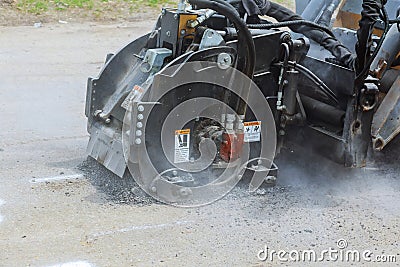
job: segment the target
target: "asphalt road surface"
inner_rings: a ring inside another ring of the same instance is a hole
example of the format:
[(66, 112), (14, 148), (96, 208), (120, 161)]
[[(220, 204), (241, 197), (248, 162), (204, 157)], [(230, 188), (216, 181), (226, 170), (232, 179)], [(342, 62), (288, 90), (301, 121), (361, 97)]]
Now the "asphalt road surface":
[[(290, 151), (280, 161), (281, 174), (276, 188), (264, 188), (256, 194), (247, 193), (243, 185), (221, 200), (201, 208), (183, 209), (160, 204), (145, 198), (129, 198), (141, 194), (131, 183), (125, 183), (125, 188), (114, 190), (114, 185), (120, 182), (92, 162), (86, 160), (85, 150), (88, 139), (84, 109), (87, 77), (97, 75), (107, 53), (115, 51), (152, 27), (152, 20), (127, 25), (69, 24), (44, 25), (40, 28), (28, 27), (4, 27), (0, 29), (0, 266), (250, 266), (293, 265), (338, 266), (359, 265), (376, 266), (378, 261), (393, 261), (380, 266), (393, 266), (400, 263), (399, 232), (400, 199), (399, 154), (394, 143), (384, 154), (372, 155), (367, 168), (360, 170), (347, 170), (304, 151)], [(361, 255), (360, 262), (322, 253), (330, 249), (342, 253), (357, 250)], [(315, 251), (321, 261), (296, 258), (303, 251)], [(273, 251), (283, 251), (279, 258)], [(365, 250), (372, 253), (364, 259)], [(274, 257), (264, 260), (267, 254)]]

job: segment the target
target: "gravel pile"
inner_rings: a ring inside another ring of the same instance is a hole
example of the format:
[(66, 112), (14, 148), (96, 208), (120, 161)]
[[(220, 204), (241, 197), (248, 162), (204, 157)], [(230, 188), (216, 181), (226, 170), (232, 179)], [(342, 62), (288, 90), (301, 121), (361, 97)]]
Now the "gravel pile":
[(130, 175), (125, 175), (123, 179), (117, 176), (89, 156), (85, 161), (78, 166), (78, 169), (84, 173), (93, 186), (95, 186), (98, 191), (105, 194), (107, 200), (117, 204), (130, 204), (142, 206), (158, 203), (155, 199), (145, 193), (133, 179)]

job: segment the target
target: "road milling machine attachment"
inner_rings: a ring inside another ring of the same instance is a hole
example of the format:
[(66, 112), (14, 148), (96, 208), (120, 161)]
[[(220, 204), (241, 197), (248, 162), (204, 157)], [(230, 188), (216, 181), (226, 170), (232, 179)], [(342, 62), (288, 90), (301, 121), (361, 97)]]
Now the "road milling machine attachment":
[(241, 179), (249, 179), (249, 190), (255, 190), (263, 183), (273, 183), (279, 171), (273, 160), (287, 142), (295, 142), (347, 167), (357, 168), (366, 166), (367, 149), (382, 150), (400, 132), (400, 78), (399, 74), (400, 28), (399, 12), (400, 0), (300, 0), (296, 2), (296, 12), (269, 0), (189, 0), (179, 2), (176, 8), (163, 8), (151, 32), (134, 40), (115, 54), (109, 54), (98, 77), (88, 79), (86, 109), (90, 139), (87, 150), (89, 155), (121, 178), (130, 173), (144, 191), (161, 201), (182, 206), (201, 205), (222, 197)]

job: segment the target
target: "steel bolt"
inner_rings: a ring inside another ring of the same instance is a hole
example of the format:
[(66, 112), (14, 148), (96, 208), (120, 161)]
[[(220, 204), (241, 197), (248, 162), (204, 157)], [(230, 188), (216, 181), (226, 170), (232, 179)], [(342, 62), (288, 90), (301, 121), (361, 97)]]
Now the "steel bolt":
[(141, 130), (137, 130), (136, 132), (136, 136), (138, 136), (138, 137), (142, 136), (142, 131)]
[(136, 128), (142, 128), (143, 126), (142, 122), (137, 122), (136, 126), (138, 127)]
[(139, 104), (138, 109), (139, 112), (143, 112), (144, 110), (144, 106), (140, 105)]
[(140, 140), (142, 139), (138, 138), (136, 139), (135, 140), (135, 144), (140, 145), (142, 141)]
[(143, 114), (138, 114), (137, 116), (138, 120), (143, 120), (144, 117)]

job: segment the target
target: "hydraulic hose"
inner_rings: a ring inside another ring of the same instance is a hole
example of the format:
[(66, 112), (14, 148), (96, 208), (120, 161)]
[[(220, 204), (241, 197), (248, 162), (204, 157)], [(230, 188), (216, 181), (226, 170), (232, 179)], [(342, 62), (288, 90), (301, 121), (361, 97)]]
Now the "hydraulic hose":
[(253, 78), (255, 66), (256, 58), (256, 54), (254, 42), (251, 34), (247, 26), (240, 17), (238, 12), (234, 8), (233, 6), (221, 0), (189, 0), (190, 4), (195, 6), (200, 9), (211, 9), (223, 15), (232, 22), (234, 26), (238, 32), (238, 69), (241, 71), (251, 79)]
[(330, 36), (335, 37), (331, 30), (328, 28), (310, 21), (302, 20), (294, 20), (292, 21), (287, 21), (275, 23), (267, 24), (252, 24), (246, 25), (250, 28), (255, 29), (267, 29), (278, 28), (294, 26), (308, 26), (319, 29), (325, 32), (330, 35)]
[[(288, 65), (294, 68), (301, 73), (316, 85), (320, 88), (322, 92), (336, 104), (340, 103), (335, 93), (317, 76), (310, 70), (304, 66), (295, 62), (288, 62)], [(281, 63), (277, 63), (273, 65), (279, 66), (283, 66), (283, 64)]]
[(253, 25), (249, 26), (253, 28), (261, 27), (265, 28), (281, 27), (289, 27), (293, 31), (302, 34), (321, 45), (333, 55), (341, 65), (351, 68), (353, 68), (353, 63), (354, 59), (351, 51), (342, 44), (333, 34), (330, 29), (321, 25), (305, 20), (299, 15), (287, 8), (274, 2), (270, 2), (270, 7), (261, 15), (266, 15), (274, 18), (279, 22), (276, 24), (260, 24), (263, 26)]
[[(197, 8), (202, 9), (211, 9), (226, 17), (233, 24), (236, 29), (238, 33), (238, 54), (237, 69), (242, 72), (246, 75), (252, 80), (254, 75), (256, 60), (256, 53), (254, 41), (252, 36), (245, 22), (241, 19), (239, 14), (233, 6), (221, 0), (214, 0), (210, 1), (204, 0), (189, 0), (189, 3)], [(247, 108), (246, 100), (239, 99), (236, 110), (238, 114), (245, 115)], [(248, 88), (243, 89), (248, 91), (246, 92), (247, 96), (250, 94), (250, 83)]]
[(232, 11), (239, 16), (239, 14), (237, 10), (231, 5), (233, 4), (224, 0), (210, 0), (208, 1), (213, 1), (219, 3), (223, 5), (227, 5), (226, 6), (232, 9)]
[[(390, 23), (386, 9), (384, 5), (386, 1), (376, 0), (364, 0), (363, 5), (362, 18), (359, 23), (360, 27), (357, 33), (358, 41), (356, 45), (357, 58), (356, 65), (356, 84), (360, 84), (362, 81), (368, 74), (370, 67), (380, 50), (388, 32), (390, 27)], [(381, 15), (385, 25), (383, 33), (377, 46), (374, 52), (370, 57), (368, 54), (370, 49), (369, 45), (372, 33), (373, 27)], [(381, 9), (382, 15), (379, 13)]]
[(311, 71), (307, 68), (302, 65), (295, 63), (293, 64), (292, 64), (294, 68), (302, 73), (308, 78), (312, 81), (319, 87), (320, 87), (323, 92), (336, 104), (340, 103), (336, 95), (322, 80)]

